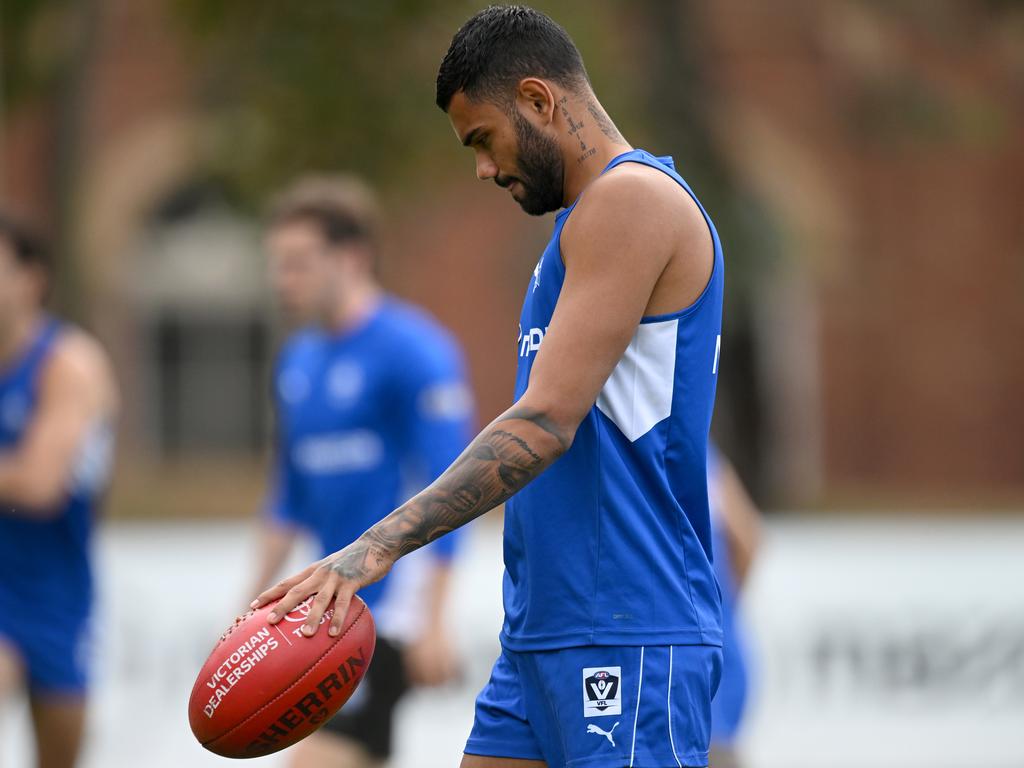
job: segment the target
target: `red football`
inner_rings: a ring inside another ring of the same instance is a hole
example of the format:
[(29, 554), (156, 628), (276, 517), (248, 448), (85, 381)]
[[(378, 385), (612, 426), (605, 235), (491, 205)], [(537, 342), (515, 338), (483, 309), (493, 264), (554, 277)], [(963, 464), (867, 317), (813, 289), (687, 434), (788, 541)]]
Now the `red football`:
[(361, 599), (353, 597), (340, 634), (332, 638), (326, 630), (335, 606), (331, 603), (316, 634), (310, 639), (299, 631), (307, 616), (311, 597), (273, 626), (265, 620), (275, 602), (244, 614), (221, 636), (197, 677), (189, 702), (189, 720), (194, 735), (206, 749), (229, 758), (255, 757), (278, 751), (306, 737), (335, 714), (353, 693), (371, 661), (375, 643), (375, 629), (370, 611)]

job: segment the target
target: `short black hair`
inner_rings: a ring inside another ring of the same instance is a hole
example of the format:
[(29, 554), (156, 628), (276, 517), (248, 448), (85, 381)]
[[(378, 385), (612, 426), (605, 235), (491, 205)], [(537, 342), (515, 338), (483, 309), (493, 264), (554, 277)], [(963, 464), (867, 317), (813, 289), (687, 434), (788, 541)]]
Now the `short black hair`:
[(7, 213), (0, 211), (0, 239), (8, 244), (19, 266), (36, 268), (43, 272), (47, 285), (46, 293), (49, 293), (49, 286), (52, 281), (54, 266), (51, 254), (44, 239), (26, 224)]
[(436, 104), (447, 113), (452, 97), (460, 90), (474, 100), (485, 99), (506, 107), (512, 100), (512, 88), (525, 77), (539, 77), (551, 80), (564, 87), (577, 89), (589, 81), (581, 55), (565, 29), (543, 13), (527, 6), (513, 5), (503, 6), (495, 5), (478, 12), (459, 29), (440, 65), (436, 83)]

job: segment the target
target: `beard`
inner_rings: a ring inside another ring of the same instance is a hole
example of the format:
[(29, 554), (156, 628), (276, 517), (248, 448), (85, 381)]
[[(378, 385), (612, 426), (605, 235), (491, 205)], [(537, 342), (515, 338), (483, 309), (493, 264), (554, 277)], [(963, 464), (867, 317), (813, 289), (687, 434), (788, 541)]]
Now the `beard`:
[(539, 131), (513, 107), (512, 120), (518, 142), (518, 155), (517, 162), (519, 176), (496, 177), (495, 182), (506, 189), (513, 181), (518, 181), (522, 189), (522, 196), (515, 198), (526, 214), (537, 216), (560, 209), (563, 204), (564, 163), (556, 142)]

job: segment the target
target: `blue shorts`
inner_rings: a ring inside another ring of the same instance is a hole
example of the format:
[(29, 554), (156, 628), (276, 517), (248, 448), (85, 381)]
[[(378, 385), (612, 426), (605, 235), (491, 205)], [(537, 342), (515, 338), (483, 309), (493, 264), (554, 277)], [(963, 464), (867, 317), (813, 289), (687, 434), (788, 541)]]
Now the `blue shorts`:
[(80, 696), (87, 691), (89, 646), (89, 617), (62, 617), (62, 621), (41, 620), (39, 615), (27, 615), (23, 612), (0, 611), (0, 644), (8, 646), (14, 650), (25, 669), (30, 692), (39, 695), (61, 695)]
[(720, 647), (691, 645), (685, 646), (593, 646), (522, 653), (503, 650), (477, 700), (474, 725), (464, 752), (470, 754), (546, 761), (549, 768), (584, 766), (599, 768), (681, 768), (707, 765), (711, 726), (709, 709), (720, 678), (722, 658)]

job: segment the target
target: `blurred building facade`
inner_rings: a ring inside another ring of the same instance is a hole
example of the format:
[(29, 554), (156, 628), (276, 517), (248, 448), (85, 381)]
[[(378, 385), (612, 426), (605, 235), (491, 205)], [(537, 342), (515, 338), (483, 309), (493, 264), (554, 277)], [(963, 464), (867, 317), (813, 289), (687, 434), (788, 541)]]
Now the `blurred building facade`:
[[(600, 94), (609, 78), (610, 110), (631, 110), (623, 126), (636, 143), (673, 141), (647, 128), (666, 89), (688, 89), (686, 78), (661, 77), (644, 113), (630, 95), (632, 83), (645, 83), (644, 36), (624, 31), (643, 13), (653, 25), (667, 18), (680, 45), (693, 48), (713, 152), (776, 222), (778, 257), (758, 266), (759, 253), (747, 243), (730, 282), (751, 284), (741, 295), (750, 349), (723, 347), (723, 398), (718, 408), (727, 446), (757, 445), (745, 461), (764, 497), (775, 503), (1018, 503), (1024, 495), (1024, 354), (1024, 215), (1024, 12), (1014, 3), (903, 2), (881, 6), (853, 0), (790, 0), (769, 4), (740, 0), (688, 5), (683, 17), (665, 2), (606, 2), (589, 15), (580, 43)], [(152, 509), (152, 514), (248, 512), (256, 502), (266, 434), (266, 377), (276, 338), (264, 283), (257, 211), (210, 162), (258, 140), (266, 125), (217, 104), (213, 60), (172, 0), (85, 0), (76, 4), (39, 2), (5, 25), (4, 102), (0, 150), (0, 203), (26, 212), (55, 231), (64, 271), (57, 300), (105, 339), (117, 363), (128, 405), (119, 510)], [(389, 120), (410, 127), (409, 142), (425, 144), (414, 161), (367, 174), (383, 189), (389, 221), (382, 277), (394, 291), (426, 304), (467, 346), (483, 421), (501, 412), (512, 394), (515, 323), (522, 291), (550, 223), (527, 219), (502, 196), (480, 187), (432, 103), (433, 67), (468, 7), (454, 3), (402, 17), (342, 20), (376, 25), (377, 34), (419, 42), (395, 51), (420, 73), (413, 88), (416, 119), (432, 127), (412, 131), (405, 113), (388, 116), (388, 93), (374, 103), (351, 105), (374, 130), (401, 137), (401, 128), (374, 125)], [(573, 31), (581, 2), (536, 3)], [(163, 503), (153, 489), (171, 483), (178, 495)], [(304, 134), (295, 134), (295, 156), (308, 159)], [(619, 72), (600, 56), (631, 62)]]

